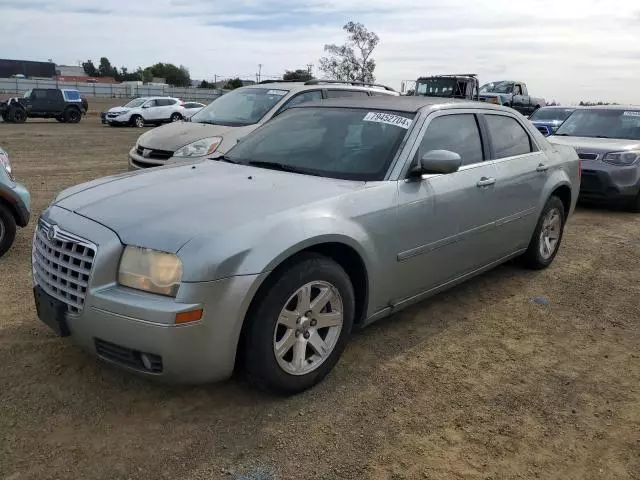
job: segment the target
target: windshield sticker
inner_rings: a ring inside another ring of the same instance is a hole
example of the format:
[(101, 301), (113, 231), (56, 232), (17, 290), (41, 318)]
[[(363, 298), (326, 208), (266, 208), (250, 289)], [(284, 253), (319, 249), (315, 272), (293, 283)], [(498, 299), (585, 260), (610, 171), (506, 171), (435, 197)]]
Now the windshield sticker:
[(624, 111), (623, 114), (625, 116), (640, 117), (640, 111)]
[(285, 90), (269, 90), (267, 93), (267, 95), (272, 95), (283, 96), (287, 94), (288, 92)]
[(370, 122), (382, 123), (397, 126), (408, 130), (412, 123), (412, 120), (398, 115), (382, 113), (378, 112), (369, 112), (362, 120)]

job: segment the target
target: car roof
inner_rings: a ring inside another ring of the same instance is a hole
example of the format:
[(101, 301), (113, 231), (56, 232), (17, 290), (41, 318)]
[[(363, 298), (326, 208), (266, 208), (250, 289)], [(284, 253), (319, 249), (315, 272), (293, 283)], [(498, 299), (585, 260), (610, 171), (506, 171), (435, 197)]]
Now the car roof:
[(550, 105), (548, 106), (543, 106), (538, 109), (538, 110), (547, 109), (576, 109), (581, 108), (583, 107), (573, 106), (568, 106), (554, 105)]
[(309, 102), (297, 105), (291, 108), (322, 107), (335, 107), (365, 109), (390, 110), (409, 113), (416, 113), (425, 107), (446, 107), (482, 109), (513, 112), (514, 110), (497, 105), (483, 102), (471, 101), (464, 99), (458, 99), (418, 96), (373, 96), (369, 97), (350, 97)]
[(640, 110), (640, 105), (590, 105), (588, 106), (583, 106), (579, 107), (580, 109), (587, 110)]

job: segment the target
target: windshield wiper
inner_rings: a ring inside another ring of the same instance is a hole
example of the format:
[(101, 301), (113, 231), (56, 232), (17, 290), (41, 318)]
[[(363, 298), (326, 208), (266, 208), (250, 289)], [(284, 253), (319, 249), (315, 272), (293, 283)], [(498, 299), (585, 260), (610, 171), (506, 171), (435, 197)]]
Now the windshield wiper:
[(314, 176), (322, 176), (318, 174), (305, 169), (277, 162), (263, 161), (249, 161), (247, 165), (263, 168), (281, 171), (292, 173), (296, 173)]

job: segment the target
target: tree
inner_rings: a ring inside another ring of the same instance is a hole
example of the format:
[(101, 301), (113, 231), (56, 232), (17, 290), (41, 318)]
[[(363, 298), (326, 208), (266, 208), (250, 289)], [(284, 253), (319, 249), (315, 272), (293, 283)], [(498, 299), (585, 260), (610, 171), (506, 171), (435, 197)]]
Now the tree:
[(324, 46), (324, 50), (330, 55), (320, 59), (320, 70), (335, 80), (349, 81), (359, 81), (371, 83), (375, 81), (374, 73), (376, 64), (371, 56), (379, 41), (378, 35), (367, 30), (364, 25), (360, 23), (349, 22), (342, 28), (349, 34), (346, 45), (338, 46), (334, 44)]
[(205, 80), (202, 80), (198, 88), (206, 89), (213, 88), (213, 85)]
[(237, 88), (239, 88), (243, 86), (243, 82), (238, 78), (233, 78), (235, 79), (229, 79), (223, 87), (223, 89), (229, 90), (233, 90)]
[(90, 77), (94, 77), (99, 76), (98, 70), (96, 68), (92, 61), (90, 59), (85, 62), (82, 63), (82, 66), (86, 74)]
[(143, 74), (143, 78), (145, 82), (151, 82), (153, 78), (164, 78), (166, 82), (170, 85), (178, 87), (187, 87), (191, 85), (191, 81), (189, 72), (186, 67), (180, 65), (179, 67), (168, 63), (158, 63), (144, 69)]
[(308, 70), (301, 69), (297, 69), (293, 71), (286, 70), (283, 76), (283, 80), (288, 81), (308, 81), (314, 78)]
[(100, 62), (98, 69), (99, 76), (108, 77), (114, 77), (118, 76), (118, 72), (111, 64), (107, 57), (101, 57)]

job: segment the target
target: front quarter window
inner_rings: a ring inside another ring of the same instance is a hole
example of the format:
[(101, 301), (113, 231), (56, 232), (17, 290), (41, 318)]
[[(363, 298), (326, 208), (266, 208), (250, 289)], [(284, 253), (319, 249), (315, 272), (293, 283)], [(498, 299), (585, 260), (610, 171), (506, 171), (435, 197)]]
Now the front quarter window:
[(228, 152), (225, 159), (238, 163), (303, 173), (327, 177), (361, 181), (375, 181), (383, 179), (402, 141), (412, 125), (414, 115), (404, 112), (382, 111), (328, 107), (291, 108), (270, 121)]

